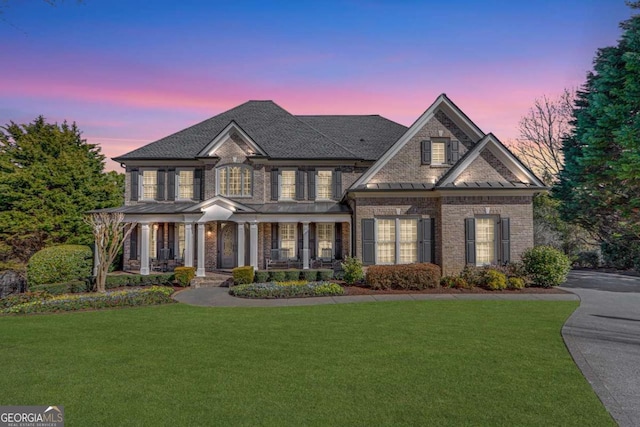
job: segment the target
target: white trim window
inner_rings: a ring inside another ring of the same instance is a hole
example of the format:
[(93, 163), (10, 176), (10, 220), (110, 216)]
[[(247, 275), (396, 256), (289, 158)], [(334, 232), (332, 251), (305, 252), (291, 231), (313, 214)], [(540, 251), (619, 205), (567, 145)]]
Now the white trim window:
[(282, 170), (280, 174), (280, 187), (279, 200), (292, 200), (295, 198), (296, 182), (296, 170)]
[(376, 221), (377, 245), (377, 264), (394, 264), (396, 256), (396, 234), (395, 219), (380, 219)]
[(334, 234), (334, 223), (316, 223), (316, 229), (317, 251), (318, 256), (323, 257), (323, 250), (327, 249), (333, 252)]
[(480, 266), (492, 264), (496, 263), (496, 221), (492, 218), (476, 218), (476, 264)]
[(446, 142), (442, 142), (432, 141), (431, 146), (431, 164), (436, 165), (442, 165), (446, 163)]
[(328, 200), (332, 199), (332, 188), (333, 172), (330, 170), (317, 170), (316, 185), (316, 193), (317, 199), (324, 200)]
[(194, 169), (183, 169), (181, 170), (176, 170), (175, 179), (176, 199), (181, 200), (189, 200), (193, 199), (194, 193), (194, 188), (193, 184), (194, 180)]
[(155, 200), (157, 193), (157, 170), (143, 170), (142, 173), (141, 185), (141, 189), (140, 193), (143, 200)]
[(417, 243), (418, 234), (417, 229), (418, 223), (417, 219), (400, 219), (400, 226), (399, 241), (400, 247), (399, 262), (400, 264), (413, 263), (417, 262), (418, 258), (418, 241)]
[(281, 223), (279, 226), (280, 249), (288, 249), (288, 256), (291, 260), (297, 258), (296, 252), (297, 224), (295, 223)]
[(251, 197), (252, 193), (252, 171), (250, 166), (244, 165), (230, 165), (217, 168), (218, 195), (233, 197)]

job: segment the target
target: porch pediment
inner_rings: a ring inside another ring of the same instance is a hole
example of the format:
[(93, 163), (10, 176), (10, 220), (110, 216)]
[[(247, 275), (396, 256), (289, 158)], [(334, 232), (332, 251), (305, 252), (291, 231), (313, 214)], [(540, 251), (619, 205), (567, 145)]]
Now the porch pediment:
[(248, 213), (255, 212), (255, 210), (247, 206), (234, 201), (222, 196), (216, 196), (191, 207), (188, 211), (195, 213), (201, 212), (203, 214), (198, 222), (216, 221), (229, 219), (233, 215), (237, 213)]

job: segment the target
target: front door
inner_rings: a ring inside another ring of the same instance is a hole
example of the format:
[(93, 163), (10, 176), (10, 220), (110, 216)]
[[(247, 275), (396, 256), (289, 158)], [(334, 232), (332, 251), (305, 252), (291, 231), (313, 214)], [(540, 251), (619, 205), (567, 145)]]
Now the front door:
[(235, 268), (237, 261), (237, 224), (233, 222), (222, 222), (220, 225), (219, 242), (220, 264), (220, 268), (225, 269)]

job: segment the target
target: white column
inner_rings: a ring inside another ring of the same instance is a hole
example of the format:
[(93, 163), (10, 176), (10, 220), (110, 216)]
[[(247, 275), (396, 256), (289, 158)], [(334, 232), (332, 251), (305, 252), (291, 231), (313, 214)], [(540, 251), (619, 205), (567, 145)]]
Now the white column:
[(197, 228), (197, 236), (198, 240), (197, 251), (197, 267), (196, 276), (201, 277), (205, 277), (205, 229), (206, 223), (198, 223)]
[(309, 269), (309, 260), (310, 256), (309, 243), (309, 222), (302, 222), (303, 226), (303, 247), (302, 251), (303, 257), (303, 269)]
[(141, 226), (141, 239), (140, 262), (140, 275), (149, 275), (149, 237), (150, 227), (148, 223), (142, 223)]
[(185, 240), (184, 259), (184, 263), (185, 267), (193, 267), (194, 254), (193, 245), (194, 247), (193, 236), (193, 223), (184, 223), (185, 231)]
[(257, 222), (251, 222), (250, 225), (250, 263), (256, 271), (258, 268), (258, 226)]
[(245, 266), (245, 222), (238, 222), (237, 225), (237, 266)]

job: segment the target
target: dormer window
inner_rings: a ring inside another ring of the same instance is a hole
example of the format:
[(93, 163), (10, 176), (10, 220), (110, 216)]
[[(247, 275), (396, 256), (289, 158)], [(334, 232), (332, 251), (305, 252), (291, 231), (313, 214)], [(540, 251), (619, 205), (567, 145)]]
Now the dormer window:
[(227, 165), (217, 169), (218, 194), (231, 197), (251, 197), (252, 193), (252, 171), (250, 166), (244, 165)]

